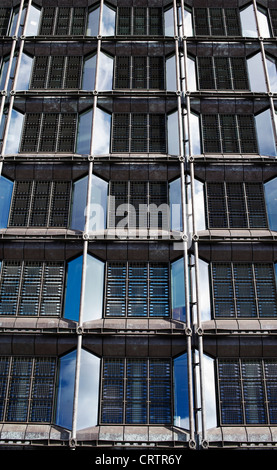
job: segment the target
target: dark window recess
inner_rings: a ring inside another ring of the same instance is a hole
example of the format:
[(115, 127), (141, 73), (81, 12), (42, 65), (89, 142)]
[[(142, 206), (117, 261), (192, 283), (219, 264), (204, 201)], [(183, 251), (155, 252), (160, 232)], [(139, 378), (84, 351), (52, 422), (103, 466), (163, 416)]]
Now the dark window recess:
[(160, 114), (116, 113), (113, 116), (112, 152), (149, 152), (166, 153), (166, 136), (165, 115)]
[(171, 370), (172, 368), (170, 359), (107, 359), (103, 359), (102, 386), (101, 409), (101, 422), (105, 424), (170, 424), (172, 420), (171, 413)]
[(164, 61), (163, 57), (157, 57), (137, 56), (133, 57), (129, 56), (117, 56), (115, 63), (115, 80), (114, 78), (115, 88), (138, 88), (145, 89), (149, 88), (156, 89), (164, 89)]
[(258, 149), (257, 142), (254, 116), (252, 115), (213, 114), (203, 114), (202, 117), (203, 141), (203, 149), (204, 153), (258, 153)]
[(64, 263), (28, 262), (22, 262), (2, 261), (0, 281), (0, 315), (55, 316), (61, 316), (62, 306), (64, 275)]
[(235, 8), (194, 8), (194, 23), (195, 35), (210, 36), (240, 36), (241, 32), (239, 16), (239, 11)]
[(249, 88), (248, 77), (245, 58), (239, 58), (231, 57), (233, 58), (221, 57), (197, 57), (198, 69), (199, 89), (215, 89), (219, 90), (224, 89), (231, 89), (238, 90), (236, 89), (248, 90)]
[(264, 194), (263, 183), (253, 183), (209, 182), (206, 184), (207, 192), (207, 212), (208, 224), (210, 228), (268, 228), (267, 215)]
[(10, 8), (0, 8), (0, 35), (3, 36), (7, 35), (8, 33), (8, 29), (10, 20), (11, 10)]
[(9, 221), (9, 226), (39, 226), (62, 227), (67, 227), (68, 223), (70, 199), (71, 187), (71, 182), (30, 181), (15, 181)]
[(36, 358), (24, 357), (3, 357), (0, 357), (0, 375), (1, 387), (0, 410), (0, 420), (6, 422), (27, 422), (50, 423), (52, 419), (55, 392), (56, 372), (57, 366), (55, 358), (50, 358), (40, 357)]
[(223, 425), (277, 425), (276, 391), (277, 385), (277, 364), (276, 360), (270, 359), (243, 359), (230, 359), (218, 360), (217, 368), (218, 372), (219, 396), (220, 424)]
[(74, 152), (76, 130), (77, 114), (73, 113), (42, 113), (27, 113), (25, 116), (20, 152)]
[(163, 35), (163, 19), (162, 8), (156, 7), (152, 7), (148, 8), (144, 7), (119, 7), (117, 11), (117, 35), (134, 35), (139, 36), (152, 35), (154, 36), (159, 35)]
[[(125, 228), (152, 228), (150, 229), (162, 228), (167, 231), (169, 227), (168, 214), (166, 210), (161, 210), (167, 208), (168, 198), (168, 187), (167, 182), (137, 182), (118, 181), (110, 183), (110, 192), (108, 218), (108, 223), (109, 227), (117, 227), (120, 222), (124, 221), (125, 225), (127, 215), (122, 215), (124, 207), (128, 213), (128, 220)], [(156, 207), (162, 209), (155, 211)]]
[(42, 15), (40, 27), (39, 31), (39, 35), (45, 35), (43, 36), (54, 35), (60, 36), (71, 35), (84, 35), (86, 30), (87, 13), (85, 8), (78, 7), (74, 8), (66, 7), (44, 7), (42, 11)]
[(75, 88), (79, 88), (82, 68), (82, 57), (78, 56), (38, 56), (35, 57), (30, 87), (32, 89), (42, 89), (47, 88), (54, 89)]
[(169, 267), (167, 263), (148, 263), (132, 262), (128, 263), (114, 262), (107, 263), (106, 280), (106, 303), (105, 316), (110, 317), (168, 317), (170, 313), (169, 302)]
[(248, 263), (212, 263), (212, 270), (213, 292), (214, 313), (215, 317), (242, 317), (249, 318), (251, 317), (268, 318), (277, 316), (276, 285), (274, 266), (269, 263), (254, 264)]

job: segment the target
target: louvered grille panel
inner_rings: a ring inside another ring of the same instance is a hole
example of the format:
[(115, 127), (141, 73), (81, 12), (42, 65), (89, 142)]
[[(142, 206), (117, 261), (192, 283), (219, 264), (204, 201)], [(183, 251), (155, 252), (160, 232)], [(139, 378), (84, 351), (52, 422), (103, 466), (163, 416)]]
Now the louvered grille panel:
[(42, 89), (46, 87), (49, 62), (49, 57), (47, 56), (38, 56), (34, 58), (34, 62), (32, 76), (30, 86), (31, 89)]
[(214, 36), (224, 36), (225, 32), (224, 23), (222, 13), (223, 15), (223, 9), (219, 8), (210, 8), (209, 11), (210, 18), (211, 34)]
[(227, 36), (240, 36), (241, 34), (240, 22), (238, 10), (234, 8), (226, 8), (224, 10), (226, 26), (226, 30)]
[(49, 68), (49, 72), (48, 87), (51, 88), (55, 88), (59, 89), (63, 88), (64, 79), (65, 61), (65, 57), (63, 56), (53, 56), (51, 59), (51, 64)]
[(231, 66), (233, 78), (233, 85), (234, 89), (238, 89), (247, 90), (249, 89), (248, 76), (246, 62), (244, 58), (235, 58), (233, 57), (229, 60), (231, 60)]
[(214, 58), (215, 64), (216, 79), (217, 89), (232, 89), (232, 84), (228, 58), (219, 57), (215, 57), (217, 58)]
[(138, 36), (143, 35), (147, 35), (147, 9), (142, 7), (134, 7), (133, 10), (133, 34)]
[(112, 152), (129, 152), (129, 114), (123, 114), (117, 113), (113, 115), (113, 129)]
[(212, 58), (210, 57), (197, 57), (198, 67), (199, 89), (216, 89), (215, 82), (213, 64)]
[(194, 11), (195, 35), (209, 35), (209, 31), (208, 14), (207, 9), (203, 8), (195, 8)]
[(84, 8), (78, 7), (73, 9), (72, 17), (71, 34), (74, 35), (83, 35), (85, 34), (86, 20), (86, 9)]
[(146, 55), (141, 57), (137, 56), (133, 58), (133, 74), (132, 87), (135, 88), (147, 88), (147, 59)]
[(68, 55), (66, 64), (65, 77), (64, 88), (79, 88), (80, 86), (81, 71), (82, 65), (82, 58), (79, 56), (69, 56)]
[(219, 130), (219, 123), (218, 116), (214, 115), (202, 115), (203, 131), (203, 138), (204, 152), (209, 152), (207, 153), (214, 152), (219, 153), (221, 150), (221, 142)]
[(149, 9), (149, 35), (154, 35), (154, 36), (163, 34), (162, 10), (162, 8), (156, 7), (152, 7), (150, 8)]
[(10, 8), (0, 8), (0, 35), (3, 36), (7, 35), (8, 31), (9, 22), (10, 18), (10, 12), (11, 12)]
[(130, 88), (131, 86), (130, 64), (130, 57), (128, 56), (118, 56), (117, 58), (116, 56), (115, 77), (115, 88)]
[(39, 33), (41, 35), (49, 35), (53, 34), (55, 21), (55, 7), (44, 7), (43, 10), (42, 14), (42, 18)]
[(38, 113), (27, 113), (25, 116), (23, 129), (23, 133), (21, 141), (21, 146), (20, 148), (21, 152), (38, 152), (38, 145), (40, 133), (40, 130), (42, 115)]
[(277, 36), (277, 9), (275, 8), (270, 8), (270, 15), (272, 27), (274, 37), (275, 36)]
[(53, 191), (51, 208), (50, 217), (50, 225), (54, 227), (54, 226), (63, 227), (67, 227), (68, 223), (70, 203), (71, 185), (69, 182), (55, 182), (53, 186)]
[(156, 89), (161, 89), (161, 90), (165, 88), (164, 73), (164, 59), (161, 57), (149, 57), (149, 88)]
[(131, 8), (129, 7), (119, 7), (117, 11), (118, 15), (117, 30), (117, 34), (120, 35), (130, 35), (131, 33)]
[(57, 137), (58, 133), (59, 113), (45, 113), (42, 118), (41, 137), (39, 147), (39, 151), (44, 152), (55, 152), (56, 150)]
[(73, 113), (66, 113), (68, 114), (63, 113), (61, 116), (61, 120), (59, 129), (58, 144), (58, 152), (74, 152), (75, 141), (76, 129), (77, 119), (77, 115)]

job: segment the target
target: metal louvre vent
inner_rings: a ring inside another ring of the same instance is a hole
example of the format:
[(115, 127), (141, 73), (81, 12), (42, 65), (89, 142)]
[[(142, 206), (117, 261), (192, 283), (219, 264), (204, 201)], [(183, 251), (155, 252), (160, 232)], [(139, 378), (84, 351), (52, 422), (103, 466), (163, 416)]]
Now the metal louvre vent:
[(213, 263), (212, 268), (214, 313), (216, 317), (239, 317), (252, 318), (250, 317), (271, 318), (276, 317), (277, 313), (276, 290), (276, 285), (274, 269), (272, 264), (231, 263), (233, 264)]
[(162, 8), (156, 7), (147, 8), (145, 7), (119, 7), (117, 10), (117, 35), (133, 35), (140, 36), (153, 35), (151, 36), (163, 35), (163, 21)]
[(101, 423), (152, 424), (171, 424), (171, 361), (164, 359), (157, 360), (151, 359), (137, 359), (130, 358), (126, 359), (103, 359), (101, 418)]
[(39, 34), (44, 36), (53, 35), (63, 36), (70, 35), (85, 35), (86, 17), (86, 9), (79, 7), (75, 8), (67, 7), (44, 7), (42, 13), (42, 17)]
[(10, 13), (10, 8), (0, 8), (0, 35), (3, 36), (7, 35), (8, 25), (9, 27)]
[(39, 422), (50, 423), (52, 420), (52, 415), (54, 398), (56, 375), (56, 369), (57, 367), (55, 358), (6, 357), (0, 357), (0, 364), (1, 391), (0, 406), (0, 420), (7, 422)]
[(45, 315), (56, 316), (61, 314), (64, 278), (64, 263), (26, 262), (20, 263), (3, 261), (1, 270), (0, 289), (0, 315), (25, 315), (32, 316)]
[[(168, 230), (169, 226), (169, 220), (167, 211), (162, 210), (168, 204), (168, 187), (167, 182), (158, 182), (112, 181), (110, 184), (110, 201), (108, 209), (108, 225), (110, 228), (115, 227), (124, 219), (126, 228), (149, 228), (153, 229), (162, 228)], [(125, 207), (124, 215), (122, 212)]]
[(202, 115), (203, 147), (204, 153), (258, 153), (258, 151), (255, 124), (253, 115), (247, 115), (223, 114), (215, 115), (205, 114)]
[(118, 316), (139, 317), (167, 317), (170, 315), (169, 300), (169, 268), (166, 263), (162, 264), (131, 262), (127, 263), (107, 263), (106, 290), (106, 308), (105, 315), (114, 317)]
[(233, 8), (194, 8), (194, 19), (195, 29), (196, 35), (205, 36), (240, 36), (241, 32), (239, 16), (237, 9)]
[(276, 36), (277, 36), (277, 9), (275, 8), (270, 8), (269, 12), (270, 12), (271, 23), (272, 25), (273, 35)]
[(30, 88), (33, 89), (40, 89), (47, 88), (54, 89), (75, 88), (79, 88), (82, 66), (82, 57), (78, 56), (35, 56)]
[(38, 226), (67, 227), (68, 222), (70, 201), (71, 189), (71, 182), (31, 181), (15, 181), (11, 209), (9, 220), (9, 226)]
[(24, 121), (20, 152), (45, 152), (49, 153), (56, 152), (74, 152), (77, 121), (77, 113), (26, 113)]
[(164, 89), (164, 61), (163, 57), (134, 56), (130, 57), (126, 56), (117, 56), (115, 63), (115, 76), (114, 78), (115, 88), (127, 88), (142, 89), (146, 88), (155, 89)]
[(276, 406), (277, 372), (277, 365), (276, 361), (268, 359), (245, 359), (233, 360), (218, 360), (219, 397), (221, 424), (224, 425), (242, 425), (240, 424), (253, 425), (276, 424), (277, 420)]

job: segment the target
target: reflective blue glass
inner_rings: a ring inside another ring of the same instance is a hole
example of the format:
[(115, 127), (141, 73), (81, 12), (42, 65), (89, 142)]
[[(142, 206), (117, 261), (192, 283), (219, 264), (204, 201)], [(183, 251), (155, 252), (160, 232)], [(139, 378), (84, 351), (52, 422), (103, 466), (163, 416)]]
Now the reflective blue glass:
[(185, 293), (184, 267), (184, 259), (180, 257), (180, 259), (176, 261), (171, 264), (171, 292), (172, 312), (172, 316), (175, 320), (186, 321)]
[(91, 109), (79, 115), (78, 129), (77, 138), (76, 152), (80, 154), (90, 154), (91, 138), (92, 126), (92, 122), (93, 110)]
[(264, 187), (265, 193), (265, 198), (267, 210), (268, 220), (269, 224), (269, 228), (274, 231), (277, 231), (277, 178), (273, 178), (273, 179), (265, 183)]
[(100, 359), (92, 354), (84, 350), (81, 351), (80, 375), (77, 420), (77, 429), (82, 429), (94, 426), (96, 426), (98, 422), (98, 413), (99, 391), (100, 387), (99, 383), (100, 375)]
[(90, 321), (97, 319), (102, 318), (103, 303), (104, 287), (104, 270), (105, 264), (101, 261), (97, 259), (90, 255), (88, 255), (87, 260), (86, 270), (85, 289), (84, 301), (83, 318), (83, 322)]
[(95, 231), (100, 234), (103, 234), (103, 231), (106, 227), (107, 205), (108, 187), (108, 183), (95, 175), (92, 175), (91, 188), (90, 208), (89, 219), (89, 231)]
[(13, 188), (13, 182), (9, 180), (2, 176), (0, 176), (0, 229), (2, 228), (6, 228), (7, 226), (9, 216), (10, 206)]
[(169, 188), (170, 208), (171, 226), (171, 230), (175, 230), (180, 231), (182, 230), (182, 213), (181, 190), (181, 179), (179, 178), (169, 183)]
[(74, 230), (78, 230), (83, 231), (85, 224), (85, 213), (87, 202), (87, 195), (88, 177), (85, 177), (73, 183), (73, 191), (71, 211), (70, 218), (70, 227)]
[(89, 57), (85, 59), (83, 68), (82, 85), (82, 89), (85, 90), (94, 90), (95, 86), (95, 82), (96, 64), (96, 54), (94, 55)]
[(65, 298), (64, 317), (71, 320), (78, 321), (79, 319), (80, 299), (81, 291), (82, 269), (83, 256), (80, 256), (67, 263), (67, 273), (65, 294)]
[(174, 379), (174, 425), (185, 429), (189, 429), (189, 405), (188, 382), (187, 355), (188, 354), (184, 354), (174, 359), (173, 369)]
[(67, 429), (71, 429), (72, 425), (73, 403), (75, 379), (76, 361), (76, 350), (75, 350), (59, 359), (59, 370), (58, 385), (56, 407), (56, 424)]

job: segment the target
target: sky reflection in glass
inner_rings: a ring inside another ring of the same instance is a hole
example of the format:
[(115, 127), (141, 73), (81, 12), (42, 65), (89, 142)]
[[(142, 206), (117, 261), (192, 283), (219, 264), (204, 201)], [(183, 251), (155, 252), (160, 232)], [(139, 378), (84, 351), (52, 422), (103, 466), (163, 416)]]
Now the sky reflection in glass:
[(100, 359), (94, 355), (82, 349), (81, 354), (80, 375), (78, 405), (77, 424), (77, 429), (82, 429), (97, 425), (98, 421), (98, 412), (99, 390), (100, 366)]
[(97, 259), (90, 255), (88, 255), (87, 258), (86, 272), (85, 287), (84, 302), (83, 315), (83, 322), (96, 320), (102, 318), (103, 306), (104, 284), (104, 274), (105, 264), (101, 261)]
[(174, 410), (174, 425), (181, 428), (185, 429), (189, 429), (189, 407), (188, 384), (187, 355), (187, 354), (184, 354), (174, 359)]
[(269, 225), (270, 229), (274, 231), (277, 231), (277, 178), (273, 178), (273, 179), (269, 181), (264, 184), (265, 196)]
[(38, 31), (38, 27), (40, 19), (40, 10), (37, 8), (31, 5), (29, 8), (29, 10), (27, 22), (25, 30), (25, 36), (36, 36)]
[(171, 230), (181, 231), (182, 229), (182, 209), (181, 186), (181, 180), (182, 179), (178, 178), (169, 183), (169, 192), (170, 208), (171, 226)]
[(76, 351), (72, 351), (72, 352), (64, 356), (59, 359), (59, 369), (58, 388), (56, 404), (56, 424), (67, 429), (72, 429), (73, 398), (74, 394), (75, 371), (76, 369)]
[(257, 133), (259, 146), (259, 150), (261, 155), (272, 156), (276, 156), (276, 147), (273, 130), (272, 124), (271, 113), (269, 109), (255, 116)]
[(91, 141), (92, 125), (92, 121), (93, 111), (94, 110), (90, 109), (85, 112), (79, 115), (78, 128), (77, 137), (76, 152), (82, 155), (90, 154)]
[(9, 215), (11, 201), (13, 189), (13, 182), (9, 180), (2, 176), (0, 176), (0, 229), (2, 228), (6, 228), (7, 226)]
[(5, 154), (17, 154), (19, 150), (19, 144), (20, 144), (22, 128), (24, 116), (20, 113), (15, 110), (12, 110), (11, 118), (8, 133), (5, 151)]
[(83, 256), (80, 256), (70, 261), (67, 264), (66, 286), (65, 293), (65, 297), (64, 318), (71, 320), (78, 322), (79, 318), (80, 302), (81, 288), (82, 276), (82, 272)]
[(83, 69), (82, 82), (82, 89), (85, 90), (94, 90), (95, 86), (95, 82), (96, 64), (96, 54), (93, 55), (87, 58), (85, 58)]
[(171, 264), (171, 293), (172, 315), (173, 319), (185, 322), (186, 320), (186, 313), (185, 290), (184, 267), (184, 258), (180, 258), (180, 259), (176, 261)]
[(89, 231), (99, 231), (102, 233), (106, 227), (107, 207), (108, 183), (95, 175), (92, 175), (91, 182), (91, 188), (90, 209), (88, 226)]
[(71, 209), (70, 222), (70, 227), (74, 230), (78, 230), (83, 231), (85, 224), (85, 211), (87, 203), (87, 194), (88, 178), (87, 176), (73, 183), (73, 193)]

